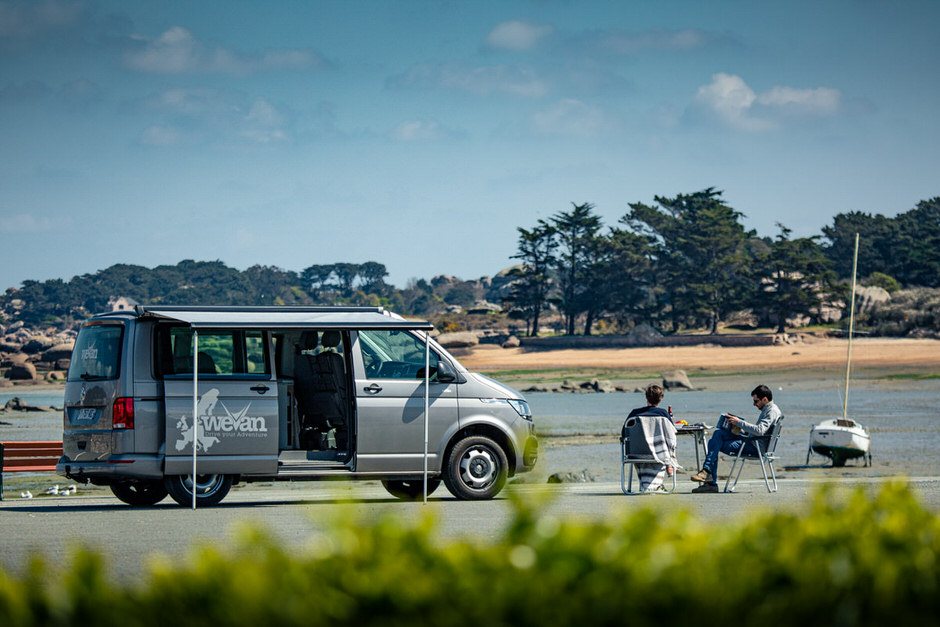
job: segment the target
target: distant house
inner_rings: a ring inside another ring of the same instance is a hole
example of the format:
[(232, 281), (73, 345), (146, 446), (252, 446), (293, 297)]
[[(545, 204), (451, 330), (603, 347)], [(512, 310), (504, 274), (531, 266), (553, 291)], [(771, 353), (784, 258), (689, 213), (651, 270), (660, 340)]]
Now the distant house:
[(120, 311), (131, 310), (140, 303), (135, 300), (125, 296), (112, 296), (108, 302), (109, 311)]

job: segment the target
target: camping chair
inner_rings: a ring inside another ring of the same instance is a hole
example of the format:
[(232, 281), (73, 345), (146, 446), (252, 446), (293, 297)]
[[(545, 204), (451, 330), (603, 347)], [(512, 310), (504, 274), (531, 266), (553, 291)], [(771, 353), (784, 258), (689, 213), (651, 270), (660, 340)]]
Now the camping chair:
[[(778, 489), (774, 466), (776, 447), (781, 431), (784, 418), (782, 415), (771, 427), (764, 436), (752, 436), (746, 435), (742, 436), (745, 444), (739, 448), (737, 455), (733, 457), (733, 463), (724, 487), (724, 492), (734, 492), (743, 467), (747, 461), (756, 461), (760, 463), (764, 479), (768, 492), (773, 493)], [(753, 442), (753, 447), (748, 446), (747, 442)], [(730, 483), (734, 475), (734, 484)], [(769, 477), (767, 471), (769, 467), (770, 473)], [(734, 473), (737, 466), (737, 474)]]
[[(652, 423), (659, 421), (667, 421), (673, 429), (669, 419), (659, 415), (640, 415), (627, 418), (623, 426), (621, 436), (621, 489), (624, 494), (634, 494), (632, 487), (634, 464), (654, 464), (661, 465), (662, 461), (651, 452), (646, 440), (643, 422)], [(670, 491), (674, 492), (677, 486), (677, 471), (680, 467), (676, 464), (672, 477), (672, 487)], [(629, 473), (625, 470), (629, 465)]]

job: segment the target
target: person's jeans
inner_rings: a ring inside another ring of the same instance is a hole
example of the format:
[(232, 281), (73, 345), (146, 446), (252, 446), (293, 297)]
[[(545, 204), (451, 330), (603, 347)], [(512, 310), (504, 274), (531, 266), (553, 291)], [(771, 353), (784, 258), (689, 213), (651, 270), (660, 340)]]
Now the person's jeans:
[[(749, 444), (739, 435), (733, 433), (727, 429), (715, 429), (710, 438), (707, 447), (707, 452), (703, 468), (709, 472), (712, 478), (712, 483), (717, 485), (717, 469), (719, 453), (736, 456), (742, 446)], [(754, 449), (753, 443), (750, 443), (749, 449)]]

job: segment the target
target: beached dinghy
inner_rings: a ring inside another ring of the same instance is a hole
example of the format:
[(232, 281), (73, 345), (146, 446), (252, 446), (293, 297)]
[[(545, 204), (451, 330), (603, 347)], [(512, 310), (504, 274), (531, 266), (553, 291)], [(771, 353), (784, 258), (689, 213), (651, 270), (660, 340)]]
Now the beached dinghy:
[(856, 233), (853, 263), (853, 276), (851, 297), (849, 329), (842, 417), (824, 421), (812, 428), (806, 462), (808, 464), (812, 452), (831, 458), (834, 467), (843, 467), (847, 460), (863, 457), (868, 467), (871, 463), (870, 444), (870, 435), (860, 423), (848, 418), (849, 381), (850, 381), (856, 288), (857, 263), (858, 257), (859, 237)]
[[(870, 436), (862, 425), (851, 419), (838, 418), (824, 421), (812, 428), (810, 438), (810, 451), (831, 458), (834, 467), (843, 467), (847, 460), (861, 457), (865, 458), (866, 465), (870, 465)], [(809, 460), (809, 452), (807, 458), (807, 464)]]

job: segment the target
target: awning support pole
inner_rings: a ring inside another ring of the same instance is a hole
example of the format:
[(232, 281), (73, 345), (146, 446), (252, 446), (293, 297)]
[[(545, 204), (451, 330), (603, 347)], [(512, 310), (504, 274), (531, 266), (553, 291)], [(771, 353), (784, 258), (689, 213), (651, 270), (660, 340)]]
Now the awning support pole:
[(198, 418), (197, 414), (198, 410), (198, 332), (194, 327), (193, 332), (193, 409), (192, 415), (193, 419), (192, 425), (193, 439), (192, 443), (193, 449), (192, 484), (192, 510), (196, 511), (196, 504), (197, 500), (196, 495), (197, 449), (198, 437)]
[(429, 437), (429, 382), (430, 378), (429, 371), (429, 332), (425, 331), (425, 338), (424, 395), (424, 461), (423, 484), (423, 501), (426, 505), (428, 498), (428, 459)]

